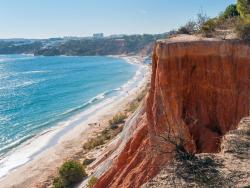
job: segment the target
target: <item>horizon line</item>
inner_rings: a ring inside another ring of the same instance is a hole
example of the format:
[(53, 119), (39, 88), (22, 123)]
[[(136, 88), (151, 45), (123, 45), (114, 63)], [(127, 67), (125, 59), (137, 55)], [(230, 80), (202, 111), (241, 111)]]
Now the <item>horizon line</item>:
[[(136, 33), (120, 34), (110, 34), (104, 35), (106, 34), (101, 32), (93, 33), (92, 35), (81, 36), (79, 35), (60, 36), (52, 36), (43, 38), (41, 37), (36, 37), (38, 38), (34, 37), (29, 38), (27, 37), (12, 37), (14, 38), (10, 37), (11, 38), (0, 37), (0, 40), (39, 40), (54, 39), (59, 38), (57, 39), (61, 38), (59, 39), (68, 38), (93, 38), (93, 36), (94, 34), (98, 34), (100, 33), (104, 34), (103, 38), (105, 38), (114, 36), (118, 35), (117, 36), (121, 35), (124, 36), (143, 35), (157, 35), (166, 34), (172, 31), (171, 29), (170, 31), (159, 33)], [(175, 30), (174, 28), (173, 30)]]

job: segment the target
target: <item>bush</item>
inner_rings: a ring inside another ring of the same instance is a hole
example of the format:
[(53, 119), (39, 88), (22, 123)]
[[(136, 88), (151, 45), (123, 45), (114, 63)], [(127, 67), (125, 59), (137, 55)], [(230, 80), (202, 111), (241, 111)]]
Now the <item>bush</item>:
[(249, 21), (250, 23), (250, 0), (237, 0), (237, 9), (240, 14), (241, 17), (247, 21)]
[(119, 113), (115, 115), (112, 119), (112, 120), (109, 121), (109, 124), (112, 125), (116, 125), (122, 123), (124, 123), (124, 121), (127, 117), (128, 116), (124, 113)]
[(231, 29), (235, 28), (238, 23), (239, 23), (240, 17), (238, 16), (234, 17), (230, 17), (226, 19), (222, 14), (220, 17), (219, 15), (219, 17), (215, 19), (216, 24), (216, 28), (224, 30)]
[(185, 26), (181, 26), (178, 30), (177, 33), (180, 34), (190, 34), (188, 30)]
[(57, 180), (54, 185), (55, 185), (59, 186), (64, 185), (64, 187), (71, 187), (78, 183), (82, 181), (83, 178), (87, 176), (87, 175), (83, 167), (79, 162), (71, 160), (68, 161), (67, 161), (60, 167), (59, 171), (60, 179)]
[(97, 147), (102, 145), (106, 143), (105, 142), (113, 138), (122, 131), (123, 127), (124, 126), (118, 126), (118, 124), (125, 121), (123, 120), (127, 117), (124, 113), (123, 115), (119, 114), (115, 116), (110, 122), (112, 121), (112, 123), (117, 123), (115, 124), (111, 124), (109, 128), (104, 129), (99, 135), (95, 137), (90, 139), (85, 143), (84, 142), (83, 148), (86, 150), (91, 150)]
[(53, 182), (53, 188), (66, 188), (66, 186), (65, 186), (63, 181), (62, 178), (58, 177), (56, 177)]
[(98, 178), (94, 176), (92, 176), (89, 180), (87, 186), (90, 188), (91, 188), (95, 185), (98, 180)]
[(209, 36), (214, 30), (215, 32), (216, 23), (214, 19), (210, 19), (203, 24), (205, 25), (203, 25), (201, 30), (204, 35), (205, 33), (205, 36)]
[(93, 149), (98, 146), (103, 145), (105, 142), (105, 138), (102, 136), (100, 135), (95, 138), (92, 138), (87, 141), (83, 146), (83, 147), (85, 150), (89, 150)]
[(237, 25), (236, 30), (238, 37), (244, 40), (249, 41), (250, 41), (250, 23), (241, 23)]
[(181, 26), (178, 30), (178, 34), (190, 34), (190, 33), (185, 26)]
[(185, 26), (189, 33), (192, 34), (196, 32), (197, 26), (195, 21), (189, 21)]
[(195, 33), (196, 29), (196, 22), (192, 21), (187, 22), (184, 26), (183, 26), (179, 28), (177, 33), (180, 34), (191, 34)]
[(197, 14), (197, 18), (196, 25), (197, 28), (195, 28), (199, 31), (201, 31), (202, 27), (209, 19), (207, 15), (202, 10), (201, 12)]
[(223, 16), (225, 19), (237, 16), (239, 16), (239, 11), (238, 13), (237, 6), (234, 4), (230, 4), (232, 5), (229, 5), (226, 9), (223, 14)]

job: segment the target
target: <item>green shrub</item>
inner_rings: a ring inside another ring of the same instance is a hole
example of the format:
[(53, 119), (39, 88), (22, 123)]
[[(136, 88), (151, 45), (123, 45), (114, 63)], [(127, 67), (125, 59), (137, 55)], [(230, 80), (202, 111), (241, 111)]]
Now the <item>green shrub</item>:
[(196, 32), (196, 28), (197, 28), (196, 22), (192, 21), (187, 22), (184, 26), (183, 26), (178, 29), (178, 33), (181, 34), (192, 34)]
[(101, 133), (100, 137), (101, 137), (105, 140), (109, 140), (111, 138), (112, 130), (111, 130), (108, 128), (104, 129)]
[(232, 5), (229, 5), (226, 9), (223, 14), (223, 16), (225, 19), (237, 16), (239, 16), (239, 11), (238, 13), (237, 6), (234, 4), (230, 4)]
[(87, 186), (89, 187), (87, 188), (92, 188), (96, 183), (98, 180), (98, 178), (94, 176), (92, 176), (89, 180)]
[(124, 121), (127, 117), (128, 116), (124, 113), (119, 113), (115, 115), (109, 122), (110, 125), (116, 125), (122, 123), (124, 123)]
[(240, 17), (239, 16), (226, 18), (223, 17), (225, 16), (221, 15), (215, 19), (216, 24), (216, 28), (224, 30), (231, 29), (235, 28), (235, 27), (238, 23), (240, 19)]
[(182, 26), (178, 29), (177, 33), (180, 34), (190, 34), (186, 27), (185, 26)]
[(62, 178), (58, 177), (56, 177), (53, 181), (53, 186), (51, 187), (56, 188), (66, 188), (66, 186), (65, 186), (63, 181)]
[(192, 34), (196, 32), (197, 25), (195, 21), (190, 21), (186, 23), (185, 26), (189, 33)]
[(79, 162), (71, 160), (68, 161), (67, 161), (60, 167), (59, 171), (60, 179), (55, 182), (55, 185), (60, 186), (60, 185), (64, 185), (66, 187), (72, 187), (76, 184), (82, 181), (83, 178), (87, 176), (87, 175), (83, 167)]
[(240, 14), (241, 17), (246, 21), (250, 22), (250, 0), (237, 0), (237, 9)]
[(206, 21), (202, 27), (202, 33), (206, 35), (204, 36), (209, 36), (214, 30), (215, 32), (216, 22), (214, 19), (208, 19), (210, 20)]
[(97, 147), (102, 145), (106, 143), (105, 142), (113, 138), (119, 134), (122, 131), (123, 127), (124, 126), (118, 124), (124, 123), (124, 122), (127, 117), (126, 113), (121, 113), (121, 112), (117, 114), (109, 121), (109, 127), (105, 129), (97, 136), (88, 140), (87, 142), (83, 144), (83, 148), (86, 150), (91, 150)]
[(90, 139), (85, 143), (84, 142), (83, 148), (86, 150), (91, 150), (97, 147), (102, 145), (106, 143), (105, 142), (113, 138), (122, 131), (123, 127), (124, 126), (118, 126), (119, 123), (124, 122), (124, 119), (128, 116), (124, 115), (120, 115), (120, 113), (118, 116), (114, 116), (117, 118), (112, 119), (112, 123), (117, 123), (115, 124), (111, 124), (109, 128), (104, 129), (99, 135), (95, 137)]
[(103, 145), (105, 143), (105, 139), (104, 137), (99, 135), (100, 136), (98, 136), (94, 138), (89, 139), (83, 146), (83, 147), (85, 150), (89, 150), (93, 149), (98, 146)]

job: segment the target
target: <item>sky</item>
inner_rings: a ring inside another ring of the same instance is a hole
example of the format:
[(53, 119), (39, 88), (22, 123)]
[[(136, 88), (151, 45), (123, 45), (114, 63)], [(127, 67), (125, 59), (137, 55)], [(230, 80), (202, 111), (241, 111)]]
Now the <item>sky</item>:
[(236, 0), (0, 0), (0, 38), (45, 38), (71, 36), (77, 36), (79, 37), (90, 36), (94, 33), (103, 33), (107, 36), (113, 34), (141, 34), (146, 33), (150, 34), (163, 33), (175, 29), (184, 24), (191, 19), (195, 19), (197, 14), (202, 11), (206, 13), (209, 17), (213, 17), (217, 15), (222, 11), (230, 4), (235, 3)]

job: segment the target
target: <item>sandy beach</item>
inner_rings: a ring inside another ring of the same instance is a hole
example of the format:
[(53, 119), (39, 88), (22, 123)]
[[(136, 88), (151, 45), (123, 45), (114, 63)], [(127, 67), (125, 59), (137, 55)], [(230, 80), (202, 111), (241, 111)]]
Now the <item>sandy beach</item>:
[[(122, 87), (123, 93), (118, 97), (110, 98), (96, 105), (73, 117), (68, 121), (62, 123), (56, 127), (47, 131), (24, 144), (14, 152), (4, 161), (6, 165), (0, 174), (2, 177), (0, 180), (1, 187), (7, 188), (10, 187), (46, 187), (46, 181), (57, 174), (57, 170), (64, 161), (71, 158), (76, 158), (79, 154), (84, 152), (83, 145), (88, 139), (94, 137), (102, 130), (108, 126), (108, 121), (117, 113), (124, 110), (136, 97), (145, 87), (149, 80), (150, 72), (149, 67), (143, 64), (143, 58), (139, 56), (119, 56), (119, 58), (123, 58), (128, 62), (138, 64), (138, 70), (135, 76), (127, 83)], [(2, 172), (9, 171), (6, 175)], [(13, 163), (16, 165), (12, 167)]]

